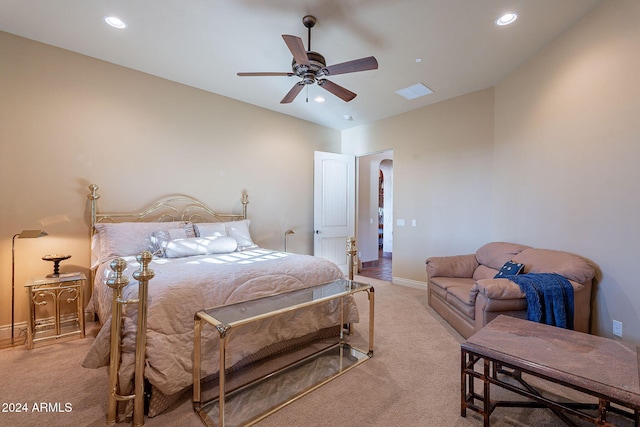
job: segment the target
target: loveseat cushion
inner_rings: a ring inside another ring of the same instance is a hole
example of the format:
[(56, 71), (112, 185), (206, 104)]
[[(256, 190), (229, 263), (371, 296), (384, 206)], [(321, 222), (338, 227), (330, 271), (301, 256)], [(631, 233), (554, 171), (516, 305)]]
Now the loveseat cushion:
[(480, 280), (485, 279), (494, 278), (495, 276), (498, 272), (498, 270), (489, 267), (484, 265), (479, 265), (476, 269), (473, 274), (473, 279), (476, 280)]
[(589, 260), (581, 256), (566, 252), (554, 250), (544, 249), (528, 248), (513, 257), (513, 261), (524, 264), (524, 273), (555, 273), (561, 275), (570, 280), (583, 284), (592, 280), (596, 274), (596, 269), (594, 264)]
[(475, 283), (474, 279), (470, 278), (437, 277), (432, 277), (429, 283), (430, 291), (446, 299), (446, 294), (453, 288), (457, 288), (461, 287), (466, 289), (467, 295), (463, 298), (471, 303), (476, 299), (471, 300), (470, 292)]
[(475, 282), (473, 278), (431, 277), (428, 287), (431, 293), (439, 296), (439, 297), (471, 319), (475, 318), (475, 298), (477, 293), (472, 294), (471, 290)]
[(531, 247), (514, 243), (500, 242), (492, 242), (484, 245), (476, 251), (476, 256), (478, 263), (497, 271), (508, 261), (513, 260), (521, 263), (513, 258), (524, 250)]
[(469, 318), (474, 320), (475, 316), (475, 295), (473, 295), (473, 300), (471, 300), (471, 295), (470, 288), (465, 285), (461, 284), (461, 286), (453, 286), (449, 288), (446, 297), (446, 301), (451, 305), (456, 308)]

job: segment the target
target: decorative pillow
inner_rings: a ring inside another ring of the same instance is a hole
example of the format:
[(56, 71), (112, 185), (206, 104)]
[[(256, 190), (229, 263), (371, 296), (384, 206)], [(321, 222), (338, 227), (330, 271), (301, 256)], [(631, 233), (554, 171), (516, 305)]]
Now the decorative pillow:
[(493, 278), (504, 278), (505, 276), (516, 275), (521, 274), (524, 268), (524, 264), (518, 263), (511, 260), (506, 262), (501, 268), (498, 273)]
[(203, 237), (169, 240), (164, 248), (164, 255), (168, 258), (175, 258), (199, 255), (230, 253), (236, 251), (237, 247), (237, 243), (234, 238), (226, 236), (221, 236), (217, 237)]
[(184, 227), (187, 229), (193, 225), (189, 222), (181, 221), (177, 222), (147, 222), (97, 223), (94, 228), (99, 236), (99, 244), (97, 250), (97, 257), (100, 262), (104, 262), (112, 258), (137, 255), (142, 252), (149, 249), (150, 240), (150, 236), (152, 232), (160, 230), (166, 230)]
[[(151, 233), (149, 250), (155, 255), (161, 257), (165, 257), (164, 251), (169, 241), (179, 239), (195, 238), (195, 233), (188, 233), (183, 226), (183, 228), (164, 230), (158, 230)], [(192, 232), (194, 227), (189, 227)]]
[(256, 247), (256, 246), (251, 237), (249, 230), (250, 220), (246, 219), (245, 220), (226, 222), (224, 223), (226, 231), (226, 235), (233, 237), (237, 241), (238, 249), (241, 250), (249, 248)]
[(221, 222), (216, 223), (200, 223), (194, 224), (194, 228), (196, 233), (195, 237), (218, 237), (227, 235), (226, 231), (225, 224)]

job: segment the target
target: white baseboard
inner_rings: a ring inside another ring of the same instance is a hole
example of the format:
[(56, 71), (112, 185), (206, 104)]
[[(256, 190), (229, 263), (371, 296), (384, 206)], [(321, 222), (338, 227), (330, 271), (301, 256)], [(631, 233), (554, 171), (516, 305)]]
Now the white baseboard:
[(414, 288), (423, 290), (427, 291), (427, 284), (428, 283), (419, 281), (408, 279), (397, 277), (393, 277), (392, 279), (392, 283), (398, 285)]

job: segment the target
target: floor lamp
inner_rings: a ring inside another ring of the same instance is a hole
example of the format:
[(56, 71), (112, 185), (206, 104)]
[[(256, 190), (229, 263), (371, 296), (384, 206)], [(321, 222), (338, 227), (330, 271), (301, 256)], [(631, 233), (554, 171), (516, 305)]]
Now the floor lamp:
[(41, 230), (23, 230), (22, 232), (14, 235), (12, 239), (12, 283), (11, 298), (12, 302), (11, 313), (11, 346), (15, 345), (14, 344), (14, 336), (15, 314), (15, 238), (37, 238), (42, 237), (47, 235), (47, 233)]

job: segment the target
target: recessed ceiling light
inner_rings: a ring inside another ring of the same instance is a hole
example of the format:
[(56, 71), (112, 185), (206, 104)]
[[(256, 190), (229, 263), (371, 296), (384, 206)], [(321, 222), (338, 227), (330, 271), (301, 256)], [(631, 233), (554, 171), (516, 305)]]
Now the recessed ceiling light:
[(321, 96), (317, 96), (314, 100), (319, 103), (325, 102), (325, 98)]
[(127, 26), (122, 20), (118, 18), (113, 16), (108, 16), (110, 17), (105, 17), (105, 22), (109, 25), (115, 28), (119, 29), (123, 29), (127, 27)]
[(352, 121), (353, 119), (354, 118), (350, 115), (346, 114), (347, 115), (343, 115), (343, 119), (348, 121)]
[(518, 15), (514, 13), (507, 13), (502, 16), (496, 20), (496, 24), (500, 26), (503, 26), (508, 25), (514, 22), (518, 17)]
[(420, 63), (424, 60), (421, 58), (416, 58), (415, 61), (416, 63)]

